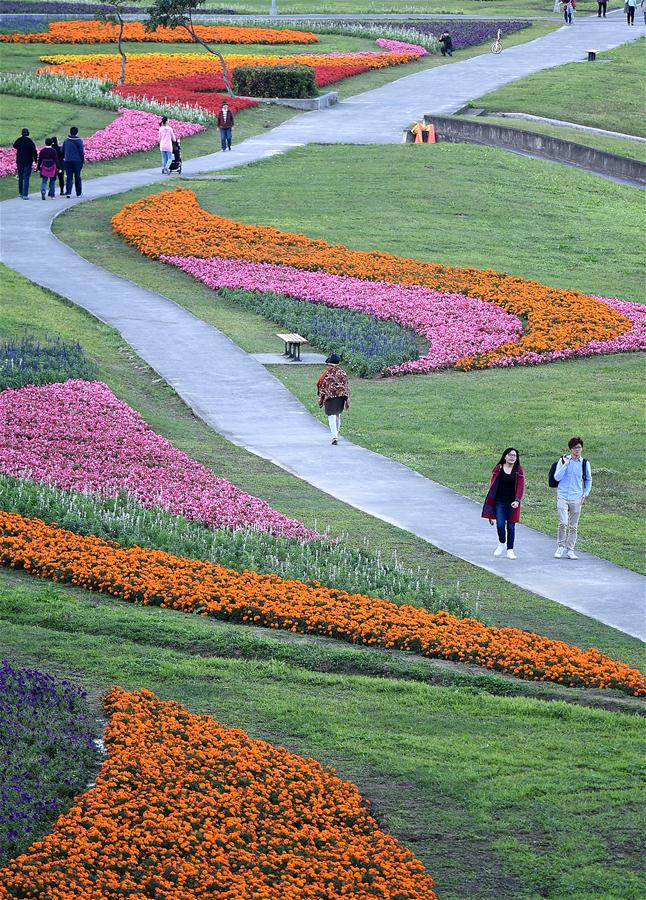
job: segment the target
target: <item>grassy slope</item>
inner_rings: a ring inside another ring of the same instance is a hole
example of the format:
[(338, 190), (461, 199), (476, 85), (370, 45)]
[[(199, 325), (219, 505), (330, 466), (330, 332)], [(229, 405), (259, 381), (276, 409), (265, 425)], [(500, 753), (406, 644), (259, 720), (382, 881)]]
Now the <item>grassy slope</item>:
[[(5, 294), (13, 300), (0, 306), (0, 336), (12, 336), (28, 333), (58, 335), (79, 340), (99, 367), (100, 377), (126, 402), (138, 410), (154, 429), (169, 438), (175, 445), (251, 493), (262, 497), (276, 508), (317, 528), (329, 525), (334, 533), (347, 532), (350, 543), (362, 547), (365, 539), (387, 559), (395, 549), (403, 562), (430, 568), (440, 589), (454, 592), (457, 584), (488, 622), (530, 629), (584, 647), (594, 646), (619, 659), (638, 665), (642, 658), (638, 641), (563, 607), (514, 588), (498, 578), (433, 548), (427, 543), (334, 500), (274, 466), (228, 443), (192, 415), (169, 387), (159, 379), (120, 341), (116, 333), (76, 308), (5, 269)], [(212, 302), (208, 292), (187, 282), (175, 298), (182, 303), (195, 296), (204, 307)], [(163, 279), (162, 268), (148, 262), (151, 273)], [(125, 260), (135, 255), (126, 249), (122, 255)], [(236, 320), (235, 310), (230, 311), (231, 321)]]
[[(640, 300), (644, 278), (638, 254), (626, 255), (624, 235), (640, 233), (640, 193), (567, 168), (486, 148), (442, 145), (429, 147), (345, 147), (341, 156), (336, 148), (312, 147), (238, 171), (238, 181), (194, 183), (204, 207), (243, 221), (272, 225), (362, 249), (378, 249), (416, 258), (496, 268), (564, 287)], [(354, 382), (354, 406), (345, 423), (348, 436), (478, 500), (501, 447), (519, 443), (529, 481), (523, 521), (549, 532), (554, 528), (554, 495), (546, 488), (546, 470), (571, 433), (582, 431), (596, 478), (594, 494), (581, 522), (582, 547), (625, 565), (641, 567), (643, 545), (639, 509), (643, 494), (640, 402), (643, 361), (639, 355), (622, 355), (517, 369)], [(217, 326), (250, 351), (276, 349), (273, 325), (214, 301), (213, 294), (184, 275), (145, 259), (108, 234), (110, 216), (125, 202), (122, 196), (81, 207), (57, 220), (55, 232), (82, 254), (99, 264), (166, 294)], [(275, 374), (315, 412), (311, 370), (278, 367)], [(384, 197), (376, 189), (385, 170), (397, 188)], [(307, 191), (293, 191), (293, 185), (307, 182)], [(380, 427), (374, 428), (375, 410), (380, 410)], [(271, 209), (262, 200), (271, 192)]]
[(505, 127), (510, 127), (547, 135), (570, 141), (597, 149), (602, 151), (640, 160), (646, 163), (646, 143), (613, 138), (572, 128), (567, 128), (518, 119), (507, 119), (494, 116), (464, 116), (465, 119), (475, 122), (484, 122)]
[[(637, 897), (639, 893), (636, 792), (642, 719), (560, 704), (496, 697), (474, 691), (347, 675), (321, 674), (283, 662), (212, 657), (174, 644), (178, 616), (163, 617), (158, 610), (137, 610), (128, 633), (100, 634), (92, 624), (110, 605), (76, 591), (84, 609), (86, 626), (77, 618), (73, 632), (65, 624), (68, 589), (43, 590), (43, 586), (4, 572), (0, 589), (1, 652), (9, 652), (14, 665), (24, 664), (72, 677), (89, 689), (93, 702), (114, 681), (128, 688), (149, 687), (161, 697), (175, 699), (220, 721), (335, 766), (341, 776), (353, 780), (371, 801), (382, 826), (405, 842), (428, 865), (444, 898), (534, 897)], [(202, 638), (219, 628), (194, 620)], [(170, 622), (161, 647), (156, 635)]]
[[(573, 63), (540, 72), (513, 82), (495, 91), (477, 98), (472, 104), (493, 111), (506, 111), (523, 112), (645, 137), (646, 127), (643, 111), (643, 94), (638, 85), (638, 73), (643, 71), (646, 57), (646, 41), (642, 39), (600, 54), (594, 70), (587, 64)], [(596, 86), (591, 91), (591, 83)]]

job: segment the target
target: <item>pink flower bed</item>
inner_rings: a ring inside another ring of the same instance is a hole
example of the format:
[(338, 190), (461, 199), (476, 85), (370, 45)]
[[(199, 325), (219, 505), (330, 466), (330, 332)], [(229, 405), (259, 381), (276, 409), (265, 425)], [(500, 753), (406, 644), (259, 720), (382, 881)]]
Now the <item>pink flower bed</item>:
[[(86, 162), (97, 162), (124, 156), (138, 152), (151, 150), (158, 146), (158, 132), (160, 119), (158, 115), (143, 111), (120, 108), (118, 117), (105, 127), (84, 139)], [(0, 176), (16, 174), (15, 149), (0, 147)], [(203, 125), (175, 120), (168, 120), (176, 136), (180, 139), (205, 130)]]
[(309, 541), (322, 538), (317, 533), (271, 508), (265, 501), (247, 494), (189, 457), (151, 429), (136, 411), (119, 401), (104, 383), (70, 380), (65, 383), (6, 390), (0, 394), (0, 421), (4, 422), (0, 436), (0, 473), (53, 484), (62, 489), (72, 489), (114, 497), (124, 490), (145, 507), (159, 506), (172, 513), (216, 527), (246, 528)]
[(379, 46), (395, 53), (412, 53), (416, 54), (420, 57), (427, 54), (427, 50), (423, 47), (419, 45), (411, 44), (394, 40), (386, 39), (377, 39), (375, 43)]
[(318, 272), (303, 271), (290, 266), (246, 262), (241, 260), (205, 259), (193, 257), (161, 256), (162, 260), (183, 270), (213, 289), (224, 287), (285, 294), (298, 299), (332, 306), (359, 310), (378, 318), (391, 320), (420, 334), (432, 345), (425, 357), (389, 368), (384, 374), (400, 374), (414, 372), (425, 372), (452, 365), (464, 356), (489, 351), (502, 344), (519, 338), (522, 333), (522, 324), (519, 319), (494, 304), (459, 294), (443, 293), (416, 285), (401, 285)]
[(631, 320), (634, 325), (631, 330), (615, 338), (604, 341), (591, 341), (575, 348), (569, 348), (557, 351), (538, 353), (526, 353), (517, 357), (502, 358), (493, 362), (492, 367), (510, 367), (520, 365), (534, 365), (552, 361), (622, 352), (632, 352), (646, 350), (646, 305), (634, 302), (624, 301), (615, 298), (611, 299), (592, 295), (596, 299), (606, 304)]

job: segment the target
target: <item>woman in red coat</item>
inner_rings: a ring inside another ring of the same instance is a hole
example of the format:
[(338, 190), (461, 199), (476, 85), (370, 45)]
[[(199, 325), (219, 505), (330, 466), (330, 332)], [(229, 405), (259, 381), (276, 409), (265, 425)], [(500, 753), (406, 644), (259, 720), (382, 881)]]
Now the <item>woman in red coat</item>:
[(514, 551), (515, 525), (520, 519), (520, 505), (524, 492), (524, 472), (520, 464), (520, 458), (517, 449), (509, 447), (504, 451), (499, 462), (493, 469), (488, 492), (482, 511), (482, 518), (488, 518), (491, 525), (496, 521), (499, 543), (493, 555), (497, 557), (502, 555), (506, 547), (508, 559), (517, 559)]

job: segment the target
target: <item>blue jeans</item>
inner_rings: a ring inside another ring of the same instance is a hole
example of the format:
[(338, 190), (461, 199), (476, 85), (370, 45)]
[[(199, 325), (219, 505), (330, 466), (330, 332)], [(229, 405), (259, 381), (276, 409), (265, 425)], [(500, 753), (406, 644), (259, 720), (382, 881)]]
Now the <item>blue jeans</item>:
[(32, 171), (32, 163), (27, 164), (23, 164), (19, 166), (17, 171), (18, 177), (18, 182), (19, 196), (23, 197), (27, 197), (29, 193), (29, 184)]
[(55, 197), (56, 175), (49, 177), (45, 176), (41, 176), (41, 195), (44, 195), (47, 188), (47, 183), (49, 182), (49, 197)]
[(77, 196), (81, 196), (82, 192), (82, 184), (81, 175), (82, 163), (78, 161), (71, 162), (65, 162), (66, 182), (66, 195), (71, 195), (72, 187), (72, 181), (74, 181), (75, 192)]
[(222, 151), (225, 151), (228, 146), (229, 151), (231, 148), (232, 132), (232, 128), (220, 128), (221, 146)]
[(509, 521), (513, 511), (511, 504), (503, 501), (496, 500), (495, 508), (496, 510), (496, 523), (499, 542), (502, 544), (507, 543), (507, 549), (513, 549), (515, 536), (515, 524)]
[(169, 165), (173, 158), (173, 154), (172, 151), (165, 150), (161, 150), (162, 162), (162, 169), (168, 169)]

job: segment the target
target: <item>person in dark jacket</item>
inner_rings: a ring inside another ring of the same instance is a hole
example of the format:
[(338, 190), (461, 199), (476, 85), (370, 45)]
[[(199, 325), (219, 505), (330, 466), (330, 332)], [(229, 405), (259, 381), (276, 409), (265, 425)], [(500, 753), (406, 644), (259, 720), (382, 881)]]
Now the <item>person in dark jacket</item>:
[(16, 151), (16, 164), (18, 179), (18, 184), (19, 196), (23, 199), (28, 200), (30, 176), (33, 168), (33, 164), (37, 162), (38, 156), (37, 148), (33, 141), (29, 136), (29, 129), (23, 128), (20, 137), (14, 142), (13, 147)]
[(62, 147), (59, 144), (56, 136), (52, 136), (52, 146), (56, 151), (58, 159), (58, 170), (57, 174), (60, 192), (60, 196), (63, 196), (65, 192), (64, 187), (64, 180), (65, 176), (64, 171), (64, 160)]
[(515, 525), (520, 520), (520, 505), (524, 492), (524, 472), (520, 464), (520, 457), (516, 448), (509, 447), (503, 453), (498, 463), (493, 469), (488, 491), (482, 512), (482, 518), (488, 518), (491, 525), (496, 523), (499, 543), (494, 553), (496, 557), (501, 556), (506, 547), (508, 559), (517, 559), (514, 551)]
[(49, 188), (48, 194), (51, 199), (55, 198), (56, 177), (58, 169), (58, 156), (56, 151), (52, 144), (52, 138), (46, 138), (44, 147), (40, 150), (38, 156), (37, 167), (41, 176), (41, 195), (42, 201), (46, 199), (47, 184)]
[(441, 52), (442, 56), (453, 56), (453, 48), (452, 39), (450, 35), (447, 31), (444, 31), (438, 40), (441, 46)]
[(63, 147), (63, 151), (66, 179), (66, 198), (71, 197), (72, 181), (74, 181), (76, 196), (82, 196), (82, 188), (81, 171), (85, 161), (84, 150), (84, 145), (82, 139), (78, 137), (78, 127), (71, 127), (69, 136), (64, 140)]
[(220, 131), (221, 143), (221, 147), (222, 151), (228, 150), (231, 151), (232, 133), (232, 129), (234, 125), (234, 118), (232, 113), (228, 106), (228, 104), (225, 100), (217, 117), (217, 124)]

